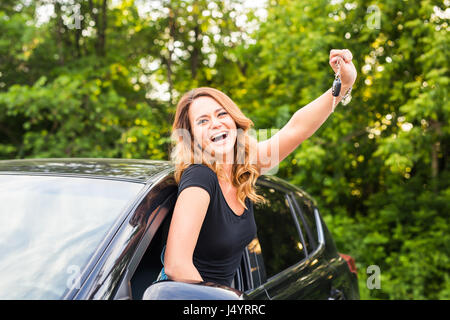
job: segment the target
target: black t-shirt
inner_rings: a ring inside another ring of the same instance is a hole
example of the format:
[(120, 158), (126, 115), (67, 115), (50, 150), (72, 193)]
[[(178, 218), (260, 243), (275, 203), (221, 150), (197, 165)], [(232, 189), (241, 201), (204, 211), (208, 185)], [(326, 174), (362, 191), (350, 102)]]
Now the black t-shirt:
[(201, 164), (194, 164), (184, 170), (178, 188), (178, 196), (186, 187), (196, 186), (204, 189), (210, 194), (210, 201), (205, 218), (202, 225), (193, 255), (193, 263), (204, 280), (230, 286), (241, 260), (245, 248), (256, 235), (256, 224), (254, 218), (253, 203), (247, 196), (245, 200), (247, 208), (241, 216), (236, 215), (229, 206), (221, 190), (217, 176), (215, 172), (205, 165)]

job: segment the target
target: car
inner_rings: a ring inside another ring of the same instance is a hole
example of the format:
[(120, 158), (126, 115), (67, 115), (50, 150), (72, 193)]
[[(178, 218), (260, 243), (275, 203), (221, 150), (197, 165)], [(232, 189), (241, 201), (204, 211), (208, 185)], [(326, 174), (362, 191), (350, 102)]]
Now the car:
[(355, 261), (348, 255), (340, 254), (321, 216), (316, 201), (302, 189), (272, 175), (261, 175), (256, 182), (257, 193), (268, 199), (267, 204), (254, 204), (257, 235), (245, 249), (240, 266), (230, 287), (208, 282), (155, 281), (162, 267), (160, 256), (166, 241), (172, 213), (176, 202), (177, 186), (174, 177), (174, 165), (168, 161), (156, 160), (80, 158), (32, 159), (0, 160), (0, 299), (208, 299), (244, 300), (287, 299), (359, 299)]

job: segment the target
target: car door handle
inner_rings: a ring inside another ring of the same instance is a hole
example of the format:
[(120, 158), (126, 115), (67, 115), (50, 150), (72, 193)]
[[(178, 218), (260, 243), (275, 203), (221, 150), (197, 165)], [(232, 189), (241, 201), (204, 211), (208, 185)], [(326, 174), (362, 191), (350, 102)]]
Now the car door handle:
[(330, 296), (329, 296), (328, 300), (345, 300), (345, 298), (344, 294), (341, 290), (333, 288), (332, 288), (330, 292)]

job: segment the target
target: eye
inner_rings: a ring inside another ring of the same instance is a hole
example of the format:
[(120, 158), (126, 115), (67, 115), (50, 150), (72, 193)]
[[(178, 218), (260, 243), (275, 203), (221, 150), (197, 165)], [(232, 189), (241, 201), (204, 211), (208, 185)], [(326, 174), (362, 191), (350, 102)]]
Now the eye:
[(206, 119), (202, 119), (198, 121), (197, 124), (202, 124), (207, 121)]
[(220, 116), (225, 115), (228, 113), (226, 112), (221, 112), (217, 115)]

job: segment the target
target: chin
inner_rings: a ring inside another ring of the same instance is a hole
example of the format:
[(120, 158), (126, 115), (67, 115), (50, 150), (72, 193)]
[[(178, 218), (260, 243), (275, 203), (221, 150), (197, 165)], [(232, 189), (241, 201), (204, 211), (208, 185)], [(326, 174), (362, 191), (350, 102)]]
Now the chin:
[(217, 162), (221, 163), (225, 162), (226, 163), (232, 163), (234, 160), (234, 144), (229, 143), (223, 146), (208, 146), (208, 148), (211, 152), (211, 154), (215, 159)]

